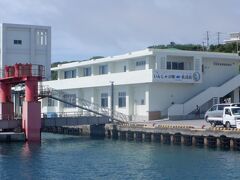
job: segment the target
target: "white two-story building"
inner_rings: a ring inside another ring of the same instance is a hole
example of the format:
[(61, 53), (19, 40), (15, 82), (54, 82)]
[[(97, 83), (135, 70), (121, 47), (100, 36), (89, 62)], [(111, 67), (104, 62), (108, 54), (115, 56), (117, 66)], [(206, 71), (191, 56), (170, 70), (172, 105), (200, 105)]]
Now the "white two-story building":
[[(171, 118), (185, 118), (195, 110), (197, 104), (203, 112), (214, 103), (221, 102), (224, 96), (233, 102), (239, 102), (239, 94), (240, 78), (239, 71), (240, 57), (235, 54), (217, 53), (190, 51), (186, 51), (165, 49), (147, 49), (122, 55), (76, 62), (59, 65), (51, 70), (57, 71), (59, 79), (42, 83), (57, 90), (62, 90), (68, 94), (63, 97), (67, 100), (77, 104), (80, 98), (96, 103), (103, 107), (111, 107), (111, 82), (114, 82), (114, 110), (118, 111), (130, 116), (132, 120), (146, 120), (159, 119), (167, 116)], [(71, 106), (65, 105), (59, 102), (45, 99), (42, 105), (42, 112), (82, 112), (82, 110)]]

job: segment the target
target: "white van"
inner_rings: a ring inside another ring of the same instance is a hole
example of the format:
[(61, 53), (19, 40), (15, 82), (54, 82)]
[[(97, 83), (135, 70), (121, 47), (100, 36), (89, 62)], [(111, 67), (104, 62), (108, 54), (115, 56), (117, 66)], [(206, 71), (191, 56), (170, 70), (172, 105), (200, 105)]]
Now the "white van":
[(240, 104), (238, 103), (232, 103), (230, 104), (217, 104), (213, 105), (206, 113), (205, 112), (204, 119), (208, 122), (214, 127), (217, 125), (223, 125), (223, 111), (225, 107), (240, 107)]
[(223, 117), (223, 125), (228, 128), (232, 127), (236, 127), (236, 120), (240, 120), (240, 107), (226, 107), (224, 108)]

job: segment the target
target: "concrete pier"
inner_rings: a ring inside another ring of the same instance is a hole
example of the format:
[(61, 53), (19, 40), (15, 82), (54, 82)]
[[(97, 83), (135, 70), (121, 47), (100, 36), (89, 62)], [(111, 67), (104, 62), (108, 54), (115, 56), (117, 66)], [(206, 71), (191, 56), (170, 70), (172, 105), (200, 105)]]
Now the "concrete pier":
[[(140, 125), (133, 124), (131, 125), (122, 125), (114, 126), (114, 130), (120, 139), (124, 140), (133, 141), (154, 142), (166, 144), (180, 145), (201, 147), (216, 148), (227, 150), (240, 150), (240, 130), (236, 129), (215, 128), (201, 129), (197, 129), (192, 127), (186, 126), (165, 126), (165, 125), (154, 127), (147, 127)], [(112, 130), (112, 125), (106, 125), (106, 132), (111, 132)], [(114, 133), (107, 133), (112, 134)]]
[(26, 140), (25, 135), (23, 132), (19, 133), (13, 132), (1, 132), (0, 135), (0, 142), (24, 142)]
[(42, 132), (49, 132), (59, 134), (73, 135), (80, 136), (101, 137), (105, 137), (106, 134), (110, 139), (110, 137), (115, 138), (119, 135), (117, 135), (118, 132), (113, 130), (113, 129), (106, 132), (105, 129), (105, 125), (101, 125), (103, 124), (99, 125), (90, 125), (72, 126), (57, 127), (53, 126), (51, 127), (46, 127), (42, 129)]
[(240, 129), (211, 128), (203, 129), (199, 129), (188, 126), (165, 126), (165, 125), (154, 127), (146, 127), (142, 125), (138, 125), (134, 124), (130, 125), (119, 125), (110, 124), (106, 125), (84, 125), (80, 126), (50, 127), (45, 127), (42, 132), (50, 132), (54, 133), (81, 136), (102, 137), (106, 137), (111, 139), (142, 142), (153, 142), (166, 144), (171, 145), (180, 145), (202, 147), (214, 148), (218, 148), (226, 150), (240, 150)]

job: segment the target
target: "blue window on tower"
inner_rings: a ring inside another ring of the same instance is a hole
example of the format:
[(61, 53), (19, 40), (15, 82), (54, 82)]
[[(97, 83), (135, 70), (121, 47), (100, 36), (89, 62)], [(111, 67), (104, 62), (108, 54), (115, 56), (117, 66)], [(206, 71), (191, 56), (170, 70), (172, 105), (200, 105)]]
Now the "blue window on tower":
[(14, 45), (21, 45), (22, 44), (22, 40), (15, 40), (13, 41)]

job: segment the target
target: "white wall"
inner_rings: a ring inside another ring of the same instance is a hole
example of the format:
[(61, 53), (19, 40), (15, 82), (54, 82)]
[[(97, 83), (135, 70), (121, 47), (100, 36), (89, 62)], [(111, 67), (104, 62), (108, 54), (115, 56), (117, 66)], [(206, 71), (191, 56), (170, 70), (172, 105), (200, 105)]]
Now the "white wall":
[[(133, 113), (134, 115), (147, 116), (148, 114), (148, 106), (149, 108), (148, 99), (148, 85), (146, 85), (142, 84), (144, 85), (134, 86), (134, 92), (133, 97), (134, 95), (134, 99), (133, 106), (134, 104)], [(142, 103), (143, 100), (144, 102), (144, 104), (140, 104)]]
[(65, 79), (43, 82), (43, 85), (47, 85), (55, 89), (67, 89), (71, 88), (75, 89), (78, 88), (99, 87), (106, 86), (110, 86), (110, 82), (113, 81), (115, 85), (119, 85), (138, 84), (152, 82), (152, 71), (150, 68), (150, 70), (130, 71), (131, 72), (118, 73), (108, 74), (96, 76), (90, 76), (78, 78)]
[[(150, 111), (165, 111), (169, 106), (170, 108), (172, 101), (175, 104), (181, 104), (185, 102), (201, 92), (209, 87), (219, 86), (234, 76), (239, 75), (239, 61), (237, 60), (225, 59), (223, 60), (215, 58), (203, 58), (204, 72), (202, 73), (203, 77), (202, 83), (197, 84), (197, 83), (192, 84), (182, 83), (152, 83), (150, 86), (150, 105), (149, 107)], [(215, 62), (220, 63), (224, 63), (232, 66), (224, 66), (214, 65)]]
[(128, 66), (128, 62), (126, 61), (122, 61), (114, 63), (114, 72), (116, 73), (120, 72), (124, 72), (124, 66), (126, 66), (126, 71), (128, 71), (129, 67)]

